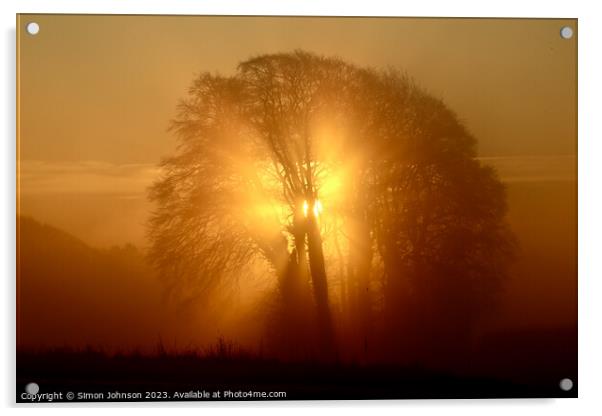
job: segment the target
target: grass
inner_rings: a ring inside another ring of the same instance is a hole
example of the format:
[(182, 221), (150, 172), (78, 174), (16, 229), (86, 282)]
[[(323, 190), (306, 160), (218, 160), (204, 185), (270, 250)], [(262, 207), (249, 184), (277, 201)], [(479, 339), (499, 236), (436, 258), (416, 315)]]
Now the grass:
[(91, 347), (80, 349), (63, 348), (48, 350), (18, 350), (17, 355), (17, 401), (21, 401), (19, 394), (27, 383), (34, 381), (40, 385), (40, 392), (60, 391), (95, 392), (119, 391), (127, 392), (165, 391), (170, 393), (201, 390), (284, 391), (288, 399), (375, 399), (529, 397), (576, 397), (576, 390), (566, 393), (559, 390), (557, 384), (520, 384), (501, 379), (462, 376), (431, 371), (416, 366), (406, 367), (387, 365), (362, 366), (342, 363), (283, 362), (250, 352), (221, 337), (216, 343), (205, 349), (192, 348), (176, 351), (167, 349), (160, 340), (152, 353), (133, 351), (111, 353)]

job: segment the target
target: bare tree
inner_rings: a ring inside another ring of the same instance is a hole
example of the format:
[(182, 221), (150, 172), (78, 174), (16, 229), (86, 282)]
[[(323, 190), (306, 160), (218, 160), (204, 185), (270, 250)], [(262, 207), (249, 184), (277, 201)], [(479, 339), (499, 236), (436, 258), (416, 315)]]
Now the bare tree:
[[(378, 159), (374, 159), (370, 169), (373, 173), (370, 185), (370, 226), (379, 257), (384, 267), (382, 283), (389, 330), (388, 338), (402, 337), (400, 342), (406, 345), (414, 344), (420, 355), (432, 349), (464, 344), (474, 323), (495, 304), (516, 247), (514, 238), (505, 220), (507, 207), (505, 189), (492, 168), (481, 165), (476, 156), (476, 140), (441, 101), (427, 94), (406, 77), (394, 72), (379, 74), (380, 81), (375, 90), (373, 117), (377, 121), (373, 126), (380, 139), (382, 150)], [(451, 355), (437, 351), (434, 355), (447, 358)]]
[[(409, 313), (431, 314), (456, 332), (468, 327), (493, 299), (504, 277), (513, 241), (505, 223), (505, 193), (493, 170), (482, 166), (476, 158), (475, 140), (442, 102), (425, 93), (406, 76), (393, 71), (382, 72), (358, 68), (339, 60), (297, 51), (293, 53), (260, 56), (241, 63), (232, 77), (202, 74), (193, 82), (186, 99), (181, 102), (171, 129), (179, 136), (177, 155), (162, 161), (163, 177), (153, 186), (150, 196), (157, 206), (149, 226), (152, 245), (149, 255), (173, 293), (186, 298), (208, 298), (214, 290), (252, 272), (275, 278), (283, 305), (281, 319), (291, 324), (283, 331), (290, 344), (302, 345), (308, 333), (299, 329), (315, 313), (319, 354), (330, 359), (337, 355), (332, 294), (328, 293), (337, 282), (341, 296), (339, 314), (347, 324), (346, 348), (367, 358), (374, 339), (373, 322), (379, 319), (386, 329), (385, 338), (393, 338), (400, 330), (410, 334), (408, 325), (400, 329), (393, 322), (408, 322)], [(323, 209), (329, 182), (337, 172), (344, 172), (346, 183), (337, 200)], [(438, 334), (442, 326), (431, 325)]]
[[(338, 60), (322, 58), (302, 52), (292, 54), (272, 55), (255, 58), (240, 64), (238, 76), (225, 78), (205, 74), (197, 79), (189, 91), (189, 98), (180, 104), (178, 116), (171, 126), (180, 138), (179, 155), (163, 161), (165, 176), (152, 188), (151, 197), (159, 206), (151, 222), (151, 238), (153, 245), (150, 257), (173, 287), (182, 287), (181, 282), (189, 282), (195, 293), (205, 293), (227, 277), (233, 277), (251, 262), (264, 260), (281, 278), (283, 287), (296, 287), (303, 284), (290, 279), (302, 280), (309, 275), (316, 308), (322, 350), (329, 355), (336, 351), (322, 240), (318, 224), (319, 193), (318, 174), (320, 167), (314, 148), (313, 122), (323, 109), (348, 67)], [(259, 205), (269, 206), (268, 212), (256, 212)]]

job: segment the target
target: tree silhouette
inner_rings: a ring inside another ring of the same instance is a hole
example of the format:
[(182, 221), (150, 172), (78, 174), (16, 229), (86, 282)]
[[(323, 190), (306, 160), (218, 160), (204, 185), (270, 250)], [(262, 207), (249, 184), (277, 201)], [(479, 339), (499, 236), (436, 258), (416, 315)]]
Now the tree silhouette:
[[(369, 193), (370, 226), (383, 268), (383, 291), (390, 333), (387, 338), (401, 337), (405, 346), (413, 344), (422, 353), (428, 353), (427, 349), (464, 343), (475, 321), (494, 305), (515, 249), (515, 240), (504, 219), (506, 212), (506, 199), (504, 186), (490, 167), (482, 166), (476, 158), (476, 141), (446, 106), (414, 85), (407, 77), (390, 72), (381, 74), (379, 86), (372, 88), (379, 96), (371, 99), (373, 116), (382, 147), (371, 168), (374, 174)], [(400, 325), (409, 321), (413, 329)]]
[[(151, 258), (173, 295), (190, 299), (205, 299), (242, 276), (254, 273), (276, 280), (282, 305), (279, 330), (291, 344), (312, 343), (304, 323), (316, 328), (318, 354), (330, 360), (343, 350), (355, 357), (370, 357), (374, 339), (394, 339), (399, 332), (411, 333), (407, 312), (431, 316), (424, 326), (441, 335), (441, 322), (452, 322), (454, 331), (466, 331), (498, 292), (512, 249), (512, 238), (505, 224), (505, 191), (493, 171), (476, 160), (476, 141), (442, 102), (426, 94), (407, 77), (396, 72), (361, 69), (337, 59), (297, 51), (293, 53), (260, 56), (241, 63), (235, 75), (228, 77), (204, 74), (195, 79), (171, 126), (178, 137), (178, 154), (162, 161), (163, 175), (151, 189), (150, 196), (157, 206), (150, 223)], [(344, 349), (336, 342), (334, 305), (345, 344)], [(381, 337), (375, 336), (374, 319), (382, 323)], [(340, 301), (331, 298), (335, 285)]]

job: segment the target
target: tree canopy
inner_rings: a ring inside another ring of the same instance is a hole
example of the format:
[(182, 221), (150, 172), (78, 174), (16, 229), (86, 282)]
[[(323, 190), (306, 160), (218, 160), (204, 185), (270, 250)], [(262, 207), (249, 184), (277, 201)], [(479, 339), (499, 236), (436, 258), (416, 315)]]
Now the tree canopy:
[(315, 328), (315, 347), (327, 357), (343, 354), (368, 358), (376, 345), (395, 344), (400, 337), (418, 339), (418, 321), (436, 335), (466, 333), (482, 312), (494, 304), (513, 252), (513, 239), (505, 221), (505, 189), (493, 170), (477, 160), (475, 139), (446, 105), (423, 90), (402, 72), (359, 68), (341, 60), (299, 51), (259, 56), (242, 62), (232, 77), (203, 73), (194, 80), (170, 127), (179, 140), (176, 154), (162, 161), (162, 175), (149, 192), (156, 206), (148, 230), (152, 245), (149, 256), (174, 297), (202, 299), (240, 279), (254, 275), (273, 282), (282, 306), (277, 315), (286, 322), (275, 330), (298, 343), (310, 345), (312, 337), (301, 330), (303, 321)]

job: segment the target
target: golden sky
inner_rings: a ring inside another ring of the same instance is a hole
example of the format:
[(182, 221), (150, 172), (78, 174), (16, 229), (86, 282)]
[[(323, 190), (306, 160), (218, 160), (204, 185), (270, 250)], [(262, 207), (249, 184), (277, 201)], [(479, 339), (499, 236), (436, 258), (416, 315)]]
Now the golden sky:
[[(299, 48), (325, 55), (336, 55), (357, 65), (379, 68), (393, 67), (403, 69), (427, 90), (445, 101), (478, 139), (480, 157), (499, 168), (501, 176), (509, 180), (576, 179), (576, 38), (564, 40), (558, 35), (561, 27), (568, 24), (576, 28), (576, 20), (490, 19), (236, 17), (48, 15), (21, 15), (18, 27), (19, 49), (19, 123), (22, 211), (75, 231), (77, 218), (65, 214), (74, 204), (64, 202), (69, 194), (81, 203), (86, 195), (107, 195), (100, 205), (113, 203), (115, 197), (140, 201), (134, 212), (142, 212), (146, 188), (156, 176), (159, 159), (173, 152), (175, 140), (166, 130), (179, 99), (183, 97), (195, 74), (206, 71), (231, 74), (239, 62), (257, 54), (290, 51)], [(141, 239), (144, 221), (135, 224), (136, 231), (125, 232), (122, 224), (114, 226), (120, 235), (106, 234), (107, 208), (97, 215), (96, 226), (107, 235), (96, 238), (91, 231), (77, 233), (103, 245), (126, 239)], [(25, 25), (32, 21), (40, 23), (40, 33), (34, 37), (25, 33)], [(76, 216), (92, 215), (90, 209), (80, 209)]]
[[(482, 156), (553, 155), (576, 154), (576, 39), (564, 40), (559, 36), (559, 29), (565, 24), (577, 25), (573, 20), (334, 18), (315, 18), (151, 16), (23, 15), (20, 23), (21, 141), (21, 159), (56, 161), (97, 160), (114, 163), (154, 163), (172, 149), (173, 140), (165, 131), (178, 99), (182, 97), (195, 74), (204, 71), (231, 73), (240, 61), (258, 54), (287, 51), (299, 48), (327, 55), (335, 55), (359, 65), (380, 68), (389, 66), (404, 69), (432, 94), (443, 98), (478, 138)], [(41, 28), (39, 35), (29, 36), (22, 30), (28, 21), (37, 21)]]

